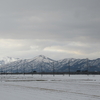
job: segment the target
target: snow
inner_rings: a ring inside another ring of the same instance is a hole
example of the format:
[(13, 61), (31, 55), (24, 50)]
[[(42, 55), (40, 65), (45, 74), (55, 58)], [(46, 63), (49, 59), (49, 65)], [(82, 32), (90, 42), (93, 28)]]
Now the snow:
[[(88, 60), (88, 61), (87, 63), (87, 59), (80, 59), (68, 58), (60, 60), (57, 61), (49, 58), (42, 55), (40, 55), (31, 59), (23, 59), (8, 57), (0, 59), (0, 72), (5, 73), (5, 72), (10, 73), (18, 73), (16, 72), (22, 73), (26, 72), (27, 73), (33, 72), (34, 71), (39, 72), (43, 71), (41, 72), (54, 72), (52, 71), (59, 72), (68, 72), (69, 66), (70, 64), (70, 71), (73, 72), (77, 72), (75, 71), (80, 70), (82, 72), (86, 71), (88, 69), (89, 72), (100, 72), (100, 58), (93, 60)], [(41, 69), (42, 66), (42, 71)], [(26, 70), (23, 70), (24, 69)]]
[(2, 57), (2, 59), (0, 56), (0, 65), (6, 64), (9, 63), (20, 60), (19, 58), (6, 57)]
[(67, 75), (54, 75), (56, 76), (50, 75), (15, 75), (1, 75), (0, 78), (0, 96), (1, 100), (100, 100), (100, 75), (71, 75), (70, 77)]

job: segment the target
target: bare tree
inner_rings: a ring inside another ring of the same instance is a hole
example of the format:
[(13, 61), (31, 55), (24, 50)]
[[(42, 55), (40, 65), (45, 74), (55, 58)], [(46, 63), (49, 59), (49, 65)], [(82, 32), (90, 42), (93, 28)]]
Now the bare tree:
[(87, 75), (89, 75), (89, 66), (88, 57), (87, 60)]
[(70, 61), (69, 59), (68, 64), (69, 76), (70, 78)]

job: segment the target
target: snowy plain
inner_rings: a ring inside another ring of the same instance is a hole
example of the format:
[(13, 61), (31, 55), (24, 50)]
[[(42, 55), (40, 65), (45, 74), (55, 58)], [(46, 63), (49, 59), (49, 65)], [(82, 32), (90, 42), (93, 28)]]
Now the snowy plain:
[(100, 100), (100, 75), (71, 75), (69, 78), (69, 75), (54, 75), (56, 76), (50, 75), (15, 75), (0, 75), (0, 99), (3, 100)]

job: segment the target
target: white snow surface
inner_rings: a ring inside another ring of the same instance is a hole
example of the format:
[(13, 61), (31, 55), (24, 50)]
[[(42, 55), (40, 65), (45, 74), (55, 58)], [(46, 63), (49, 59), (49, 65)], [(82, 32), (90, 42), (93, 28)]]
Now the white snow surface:
[(0, 58), (0, 65), (1, 65), (9, 63), (20, 60), (20, 58), (16, 58), (8, 57), (9, 56)]
[(70, 77), (67, 75), (54, 75), (56, 76), (50, 75), (0, 75), (0, 100), (100, 100), (100, 75), (71, 75)]

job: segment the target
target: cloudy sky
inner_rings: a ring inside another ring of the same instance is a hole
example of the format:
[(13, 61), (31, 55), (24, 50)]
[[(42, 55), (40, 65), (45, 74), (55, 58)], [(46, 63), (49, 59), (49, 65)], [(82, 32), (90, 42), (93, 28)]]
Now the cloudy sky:
[(0, 56), (2, 57), (7, 56), (23, 58), (32, 58), (39, 55), (44, 55), (53, 59), (74, 58), (87, 58), (92, 59), (99, 58), (100, 56), (100, 0), (1, 0), (0, 3)]

